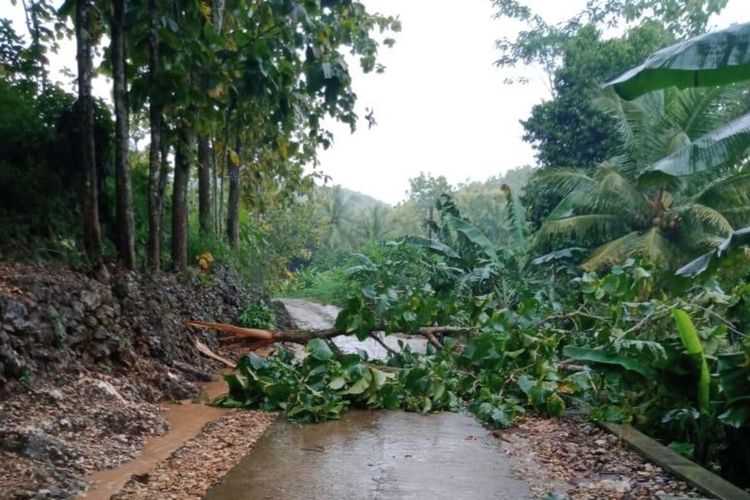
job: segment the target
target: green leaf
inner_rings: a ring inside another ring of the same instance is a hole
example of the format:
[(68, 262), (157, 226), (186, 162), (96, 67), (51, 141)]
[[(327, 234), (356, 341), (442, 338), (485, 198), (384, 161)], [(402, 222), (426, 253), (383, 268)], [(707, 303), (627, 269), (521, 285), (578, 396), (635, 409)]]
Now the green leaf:
[(625, 99), (631, 99), (654, 90), (675, 86), (679, 88), (717, 86), (750, 79), (750, 51), (746, 49), (750, 44), (750, 22), (731, 26), (725, 29), (702, 35), (665, 48), (651, 55), (642, 65), (627, 72), (605, 85), (612, 88)]
[(675, 309), (671, 312), (677, 325), (680, 338), (688, 354), (696, 360), (700, 367), (700, 373), (697, 391), (698, 408), (702, 415), (706, 415), (710, 413), (710, 372), (704, 354), (704, 349), (694, 325), (689, 315), (683, 310)]
[(331, 389), (335, 390), (339, 390), (345, 386), (346, 382), (346, 381), (344, 377), (335, 377), (330, 381), (329, 386)]
[(609, 353), (599, 350), (587, 348), (571, 346), (566, 346), (563, 350), (563, 354), (572, 359), (579, 361), (591, 362), (619, 366), (628, 370), (636, 372), (649, 379), (656, 377), (656, 370), (644, 363), (636, 359), (620, 354)]
[(446, 215), (446, 222), (458, 232), (464, 235), (470, 242), (478, 247), (487, 258), (496, 263), (499, 263), (495, 246), (491, 242), (478, 228), (466, 221), (453, 215)]
[(561, 417), (565, 410), (565, 404), (562, 398), (556, 393), (552, 393), (546, 400), (546, 405), (548, 414), (553, 417)]
[(316, 338), (308, 342), (307, 347), (307, 351), (309, 355), (318, 360), (323, 361), (328, 361), (333, 357), (333, 353), (327, 343), (324, 339)]

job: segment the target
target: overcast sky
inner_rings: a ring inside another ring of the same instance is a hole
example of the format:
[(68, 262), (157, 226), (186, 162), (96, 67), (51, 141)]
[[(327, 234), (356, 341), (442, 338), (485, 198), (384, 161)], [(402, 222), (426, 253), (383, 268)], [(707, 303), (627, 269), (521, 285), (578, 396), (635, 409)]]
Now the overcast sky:
[[(485, 179), (515, 167), (534, 163), (533, 151), (522, 139), (520, 120), (527, 117), (532, 106), (549, 97), (543, 74), (533, 69), (520, 68), (502, 69), (492, 65), (499, 55), (494, 45), (497, 38), (515, 33), (520, 25), (514, 21), (493, 19), (493, 8), (490, 0), (363, 0), (370, 10), (400, 17), (404, 29), (395, 35), (397, 42), (392, 49), (382, 48), (380, 61), (387, 67), (384, 74), (361, 75), (356, 64), (352, 64), (354, 88), (359, 97), (359, 114), (364, 118), (365, 108), (373, 108), (378, 125), (369, 130), (363, 118), (356, 134), (350, 134), (347, 127), (329, 123), (336, 136), (333, 148), (320, 154), (320, 169), (336, 183), (391, 203), (403, 200), (410, 179), (422, 171), (446, 176), (451, 183)], [(587, 0), (528, 0), (529, 4), (549, 22), (559, 22), (580, 12)], [(711, 24), (717, 27), (750, 20), (750, 2), (746, 0), (729, 0), (728, 8)], [(64, 44), (59, 54), (51, 57), (54, 72), (64, 67), (75, 70), (75, 46), (71, 41)], [(24, 30), (21, 1), (14, 8), (9, 0), (0, 0), (0, 16), (12, 18), (17, 29)], [(93, 89), (99, 97), (109, 98), (110, 86), (100, 78)], [(507, 77), (530, 76), (532, 81), (525, 85), (503, 83)]]
[[(397, 43), (392, 49), (383, 49), (381, 59), (387, 68), (385, 74), (365, 75), (355, 72), (354, 87), (359, 97), (359, 109), (373, 108), (378, 125), (369, 130), (364, 122), (352, 136), (345, 127), (335, 126), (335, 146), (320, 154), (321, 168), (334, 182), (392, 203), (402, 200), (411, 178), (423, 171), (445, 176), (452, 183), (473, 180), (482, 180), (515, 167), (534, 163), (533, 150), (521, 138), (523, 131), (518, 121), (527, 117), (532, 106), (550, 96), (541, 72), (525, 68), (506, 69), (494, 67), (493, 62), (499, 57), (494, 45), (496, 38), (515, 32), (520, 25), (512, 21), (493, 19), (493, 7), (489, 0), (363, 0), (371, 10), (400, 16), (404, 29), (395, 36)], [(527, 1), (549, 22), (559, 22), (580, 12), (587, 0)], [(750, 20), (750, 2), (746, 0), (730, 0), (727, 9), (712, 24), (721, 27)], [(505, 77), (532, 76), (531, 83), (524, 85), (503, 83)]]

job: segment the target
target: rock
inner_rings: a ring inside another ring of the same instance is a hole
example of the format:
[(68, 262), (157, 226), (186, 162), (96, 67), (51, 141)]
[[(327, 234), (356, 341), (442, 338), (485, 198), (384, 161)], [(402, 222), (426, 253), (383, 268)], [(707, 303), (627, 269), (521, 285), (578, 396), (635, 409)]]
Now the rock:
[(3, 322), (11, 326), (15, 330), (21, 329), (25, 325), (28, 314), (27, 308), (21, 301), (10, 300), (5, 303), (3, 318)]
[(92, 311), (99, 307), (102, 303), (102, 297), (100, 293), (92, 290), (86, 290), (81, 293), (81, 301), (87, 311)]
[(98, 361), (109, 357), (112, 353), (112, 352), (109, 346), (106, 342), (99, 342), (92, 344), (89, 351), (93, 358)]
[(101, 380), (96, 380), (93, 384), (95, 389), (98, 394), (107, 398), (111, 398), (117, 400), (119, 403), (124, 405), (127, 404), (125, 399), (119, 392), (111, 383)]
[(3, 342), (0, 337), (0, 362), (3, 366), (3, 372), (7, 377), (17, 378), (22, 375), (27, 365), (21, 356), (11, 347), (7, 344)]
[(98, 324), (98, 319), (94, 316), (89, 314), (84, 317), (84, 324), (85, 324), (91, 328), (95, 328)]
[(110, 332), (105, 328), (103, 326), (99, 326), (94, 333), (93, 338), (97, 340), (104, 340), (110, 338), (111, 336)]

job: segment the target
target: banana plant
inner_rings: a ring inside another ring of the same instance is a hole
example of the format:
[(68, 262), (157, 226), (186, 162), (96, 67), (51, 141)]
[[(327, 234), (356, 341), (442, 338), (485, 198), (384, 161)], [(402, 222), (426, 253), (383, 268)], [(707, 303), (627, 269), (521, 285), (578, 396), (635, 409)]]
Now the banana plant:
[[(665, 48), (653, 54), (640, 66), (629, 71), (604, 85), (629, 101), (647, 93), (672, 86), (680, 88), (727, 86), (734, 83), (750, 80), (750, 22), (731, 26), (726, 29), (702, 35)], [(694, 140), (687, 143), (673, 154), (652, 166), (650, 170), (676, 176), (689, 175), (732, 164), (745, 158), (750, 142), (750, 114), (746, 114)]]

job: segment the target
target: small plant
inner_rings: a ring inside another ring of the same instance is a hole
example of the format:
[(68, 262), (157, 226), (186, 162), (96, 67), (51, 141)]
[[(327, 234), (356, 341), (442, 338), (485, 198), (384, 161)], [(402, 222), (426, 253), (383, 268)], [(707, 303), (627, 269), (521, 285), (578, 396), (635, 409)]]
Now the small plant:
[(19, 381), (24, 385), (28, 387), (32, 385), (34, 380), (34, 376), (32, 372), (28, 369), (24, 368), (20, 376), (19, 377)]
[(272, 310), (267, 304), (262, 301), (257, 301), (254, 303), (250, 304), (243, 309), (237, 317), (237, 325), (246, 328), (273, 328), (275, 323), (275, 316)]

